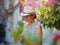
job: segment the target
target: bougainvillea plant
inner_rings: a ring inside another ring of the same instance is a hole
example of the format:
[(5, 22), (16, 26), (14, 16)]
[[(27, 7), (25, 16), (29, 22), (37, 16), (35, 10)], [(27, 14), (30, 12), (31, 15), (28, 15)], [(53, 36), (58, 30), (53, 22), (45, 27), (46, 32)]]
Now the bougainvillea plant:
[(56, 27), (54, 28), (60, 29), (60, 1), (58, 0), (22, 0), (24, 1), (20, 0), (20, 2), (23, 6), (22, 7), (23, 10), (25, 6), (33, 6), (37, 11), (37, 15), (40, 19), (41, 23), (45, 26), (51, 28)]

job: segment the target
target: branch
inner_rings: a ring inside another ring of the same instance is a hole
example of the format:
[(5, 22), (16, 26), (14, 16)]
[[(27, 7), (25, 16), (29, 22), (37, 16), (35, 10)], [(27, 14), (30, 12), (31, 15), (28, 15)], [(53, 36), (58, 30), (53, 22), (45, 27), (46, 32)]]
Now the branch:
[(15, 6), (9, 9), (7, 9), (7, 13), (9, 14), (14, 12), (17, 7), (21, 5), (20, 4), (19, 1)]

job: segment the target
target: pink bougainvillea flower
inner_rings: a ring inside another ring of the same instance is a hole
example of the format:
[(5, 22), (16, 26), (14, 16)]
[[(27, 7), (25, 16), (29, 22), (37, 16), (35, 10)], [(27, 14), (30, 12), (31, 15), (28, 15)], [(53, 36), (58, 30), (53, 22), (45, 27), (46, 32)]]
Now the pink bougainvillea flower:
[(52, 5), (52, 2), (47, 2), (46, 5), (46, 7), (48, 7)]
[(23, 4), (21, 7), (20, 5), (20, 12), (23, 12), (24, 8)]
[(53, 4), (53, 0), (50, 0), (46, 3), (46, 7), (48, 7), (52, 5)]
[(34, 1), (33, 6), (33, 7), (38, 8), (40, 6), (40, 2), (38, 1)]
[(53, 3), (53, 4), (57, 4), (58, 2), (58, 0), (54, 0)]
[(57, 0), (48, 0), (53, 3), (51, 4), (55, 4), (59, 1)]
[(53, 4), (57, 4), (58, 0), (48, 0), (47, 4), (46, 2), (46, 7), (48, 7), (52, 5)]
[(28, 2), (27, 0), (27, 5), (32, 6), (35, 8), (39, 8), (37, 7), (41, 6), (41, 3), (37, 0), (34, 1), (30, 0)]
[(28, 5), (34, 6), (33, 5), (34, 2), (32, 0), (28, 0), (27, 2), (27, 6)]
[(25, 6), (33, 6), (33, 4), (32, 0), (28, 0), (30, 1), (27, 1), (27, 3), (21, 6), (20, 11), (21, 12), (23, 12)]
[(53, 40), (57, 41), (56, 40), (60, 39), (60, 31), (57, 32), (53, 35), (53, 37), (54, 35)]

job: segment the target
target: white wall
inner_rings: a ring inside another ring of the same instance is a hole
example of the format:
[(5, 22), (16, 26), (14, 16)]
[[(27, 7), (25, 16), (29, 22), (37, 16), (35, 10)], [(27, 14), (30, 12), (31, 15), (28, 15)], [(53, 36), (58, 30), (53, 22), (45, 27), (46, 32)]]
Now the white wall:
[[(9, 15), (8, 20), (6, 24), (7, 25), (6, 30), (6, 41), (10, 42), (11, 43), (15, 42), (14, 41), (11, 35), (11, 19)], [(14, 20), (13, 23), (14, 21), (13, 26), (15, 29), (17, 25), (18, 27), (18, 22), (20, 18), (21, 18), (19, 12), (20, 14), (19, 8), (19, 6), (14, 12), (13, 16), (14, 14)], [(9, 0), (4, 0), (4, 5), (5, 9), (9, 9)], [(18, 2), (18, 0), (14, 0), (14, 7)]]
[[(19, 12), (19, 6), (14, 12), (14, 29), (17, 25), (18, 27), (18, 23), (19, 15), (20, 15)], [(16, 0), (14, 0), (14, 6), (19, 2)]]
[(9, 9), (9, 0), (4, 0), (4, 5), (5, 9)]
[[(11, 19), (9, 15), (8, 20), (6, 24), (7, 25), (6, 30), (6, 41), (11, 42), (13, 42), (13, 39), (11, 35)], [(16, 28), (14, 27), (18, 26), (19, 14), (19, 8), (17, 8), (14, 12), (13, 16), (14, 15), (13, 27)], [(4, 0), (4, 5), (5, 9), (9, 9), (9, 0)], [(14, 0), (14, 5), (15, 5), (19, 2), (17, 0)]]
[[(8, 42), (13, 42), (13, 39), (11, 35), (11, 19), (9, 15), (7, 20), (6, 27), (6, 36), (5, 40)], [(9, 0), (4, 0), (4, 5), (5, 9), (9, 9)]]

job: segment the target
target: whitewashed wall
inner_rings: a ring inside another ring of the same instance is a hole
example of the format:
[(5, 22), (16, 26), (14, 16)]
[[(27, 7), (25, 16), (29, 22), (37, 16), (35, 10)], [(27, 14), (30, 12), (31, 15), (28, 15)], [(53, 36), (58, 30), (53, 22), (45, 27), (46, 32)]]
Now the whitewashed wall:
[[(18, 27), (18, 22), (20, 17), (19, 14), (20, 16), (19, 8), (19, 6), (14, 12), (14, 27), (15, 29), (17, 25)], [(14, 0), (14, 7), (18, 2), (18, 0)]]
[[(9, 15), (8, 20), (6, 24), (7, 25), (6, 30), (6, 41), (10, 42), (11, 43), (14, 41), (11, 35), (11, 19)], [(13, 16), (14, 15), (13, 27), (16, 28), (18, 26), (18, 22), (20, 18), (19, 10), (19, 6), (14, 12)], [(5, 9), (9, 9), (9, 0), (4, 0), (4, 5)], [(18, 2), (18, 0), (14, 0), (14, 4), (15, 6)]]
[[(11, 25), (11, 19), (9, 15), (7, 20), (6, 27), (6, 38), (5, 39), (6, 41), (11, 43), (12, 41), (13, 43), (13, 38), (11, 36), (11, 31), (10, 33)], [(4, 0), (4, 5), (5, 9), (9, 9), (9, 0)]]

